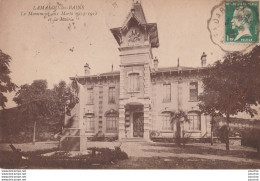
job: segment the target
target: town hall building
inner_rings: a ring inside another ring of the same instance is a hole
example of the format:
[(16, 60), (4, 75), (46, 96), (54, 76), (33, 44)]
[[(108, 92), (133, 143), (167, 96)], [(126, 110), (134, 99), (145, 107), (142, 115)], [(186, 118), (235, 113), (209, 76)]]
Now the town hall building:
[(177, 129), (176, 120), (172, 120), (173, 115), (180, 111), (184, 111), (188, 117), (189, 121), (181, 121), (181, 128), (182, 136), (188, 136), (194, 138), (205, 138), (210, 136), (210, 122), (211, 118), (201, 113), (198, 107), (198, 96), (202, 91), (202, 76), (207, 72), (207, 68), (203, 67), (206, 60), (206, 55), (204, 52), (201, 58), (202, 66), (198, 68), (190, 67), (181, 67), (178, 62), (177, 67), (160, 67), (158, 59), (153, 56), (152, 50), (159, 47), (159, 41), (157, 23), (147, 23), (141, 3), (135, 2), (121, 27), (110, 29), (118, 45), (120, 60), (120, 71), (113, 71), (92, 75), (90, 72), (90, 66), (86, 62), (84, 76), (71, 77), (71, 80), (76, 81), (79, 85), (80, 90), (78, 94), (79, 99), (79, 103), (71, 110), (71, 114), (65, 116), (65, 122), (62, 140), (64, 146), (74, 143), (75, 150), (84, 145), (88, 138), (93, 137), (98, 134), (102, 134), (106, 137), (116, 137), (122, 141), (134, 139), (147, 141), (151, 139), (151, 133), (156, 133), (155, 136), (163, 138), (175, 138)]

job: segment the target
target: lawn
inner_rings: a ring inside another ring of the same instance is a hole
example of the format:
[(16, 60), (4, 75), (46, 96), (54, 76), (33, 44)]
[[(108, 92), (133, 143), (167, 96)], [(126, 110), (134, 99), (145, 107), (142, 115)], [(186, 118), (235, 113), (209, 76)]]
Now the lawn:
[[(189, 143), (183, 147), (179, 147), (172, 143), (137, 142), (123, 142), (120, 149), (128, 154), (129, 158), (125, 160), (118, 160), (107, 163), (80, 164), (78, 167), (70, 166), (70, 164), (55, 166), (40, 164), (40, 166), (21, 163), (17, 166), (14, 155), (6, 146), (0, 145), (0, 166), (6, 169), (6, 163), (13, 163), (16, 167), (9, 164), (9, 168), (25, 168), (32, 169), (36, 168), (43, 169), (62, 169), (66, 168), (91, 169), (260, 169), (260, 160), (257, 156), (256, 149), (251, 148), (249, 147), (233, 145), (230, 146), (230, 151), (226, 153), (225, 144), (216, 144), (212, 146), (208, 143)], [(35, 145), (29, 144), (20, 144), (14, 145), (28, 155), (35, 155), (57, 149), (57, 145), (48, 143), (36, 143)], [(118, 142), (88, 142), (88, 147), (106, 147), (112, 149), (117, 145), (121, 144)]]
[(131, 157), (127, 160), (120, 161), (115, 164), (111, 165), (98, 165), (91, 167), (94, 169), (258, 169), (260, 168), (260, 164), (250, 163), (236, 162), (217, 160), (202, 159), (196, 158), (186, 158), (170, 157), (166, 158), (158, 157), (149, 157), (151, 158), (143, 157), (138, 158), (134, 157)]

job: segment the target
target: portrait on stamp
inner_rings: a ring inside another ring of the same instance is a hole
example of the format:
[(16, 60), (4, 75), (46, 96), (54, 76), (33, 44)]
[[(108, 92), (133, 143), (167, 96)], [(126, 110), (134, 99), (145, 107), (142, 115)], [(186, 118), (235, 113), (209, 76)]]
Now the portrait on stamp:
[(258, 41), (258, 23), (259, 25), (258, 16), (258, 2), (248, 2), (244, 1), (246, 2), (226, 2), (225, 5), (225, 37), (225, 42), (249, 43), (259, 42)]

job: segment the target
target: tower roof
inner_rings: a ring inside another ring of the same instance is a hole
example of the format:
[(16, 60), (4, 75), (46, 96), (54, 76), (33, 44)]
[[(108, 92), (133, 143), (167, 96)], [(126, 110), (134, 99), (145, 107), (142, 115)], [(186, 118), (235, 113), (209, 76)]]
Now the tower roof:
[(126, 18), (121, 27), (115, 28), (110, 29), (116, 40), (119, 45), (121, 45), (122, 41), (122, 32), (123, 32), (128, 29), (129, 23), (131, 19), (135, 19), (139, 25), (145, 28), (149, 37), (149, 38), (151, 45), (152, 48), (156, 48), (159, 47), (159, 42), (158, 35), (157, 24), (155, 23), (147, 23), (144, 13), (141, 3), (137, 2), (133, 3), (131, 10), (128, 14)]
[(135, 18), (139, 24), (147, 24), (146, 19), (144, 14), (143, 9), (141, 5), (142, 4), (137, 1), (136, 3), (133, 3), (131, 10), (128, 14), (127, 17), (122, 26), (123, 27), (127, 26), (127, 25), (131, 18)]

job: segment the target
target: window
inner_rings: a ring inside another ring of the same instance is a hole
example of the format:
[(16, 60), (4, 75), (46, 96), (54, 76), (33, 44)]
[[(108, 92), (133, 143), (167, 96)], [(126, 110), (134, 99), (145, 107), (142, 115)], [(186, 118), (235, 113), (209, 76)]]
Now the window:
[(106, 128), (108, 131), (112, 131), (117, 130), (118, 115), (114, 113), (109, 113), (108, 115), (107, 113), (106, 120)]
[(93, 104), (93, 88), (88, 88), (87, 91), (88, 96), (87, 97), (87, 104)]
[(115, 103), (115, 87), (109, 87), (108, 94), (108, 103), (113, 104)]
[(163, 94), (164, 98), (163, 96), (163, 102), (170, 102), (171, 100), (171, 84), (163, 84)]
[(197, 101), (198, 99), (198, 82), (191, 82), (190, 85), (190, 101)]
[(188, 129), (191, 130), (195, 130), (200, 131), (201, 129), (201, 119), (200, 114), (194, 113), (192, 113), (188, 115), (189, 122), (188, 125)]
[(139, 73), (132, 73), (128, 75), (129, 85), (129, 91), (132, 92), (140, 91), (140, 86)]
[(92, 115), (86, 115), (85, 118), (85, 122), (86, 130), (89, 131), (93, 132), (94, 130), (94, 116)]
[(170, 112), (166, 112), (162, 113), (162, 118), (163, 124), (162, 129), (165, 130), (172, 131), (173, 129), (172, 121), (171, 120), (171, 116)]

